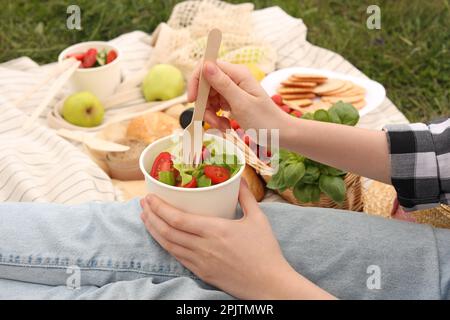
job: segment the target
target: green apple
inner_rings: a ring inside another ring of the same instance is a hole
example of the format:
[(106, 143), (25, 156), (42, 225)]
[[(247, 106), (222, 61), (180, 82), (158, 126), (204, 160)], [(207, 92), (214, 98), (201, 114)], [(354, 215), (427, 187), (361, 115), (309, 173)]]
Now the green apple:
[(183, 76), (180, 70), (173, 66), (168, 64), (157, 64), (150, 69), (142, 84), (142, 91), (146, 100), (148, 101), (163, 100), (169, 100), (181, 95), (185, 89), (185, 85)]
[(74, 125), (85, 127), (94, 127), (99, 125), (102, 123), (104, 115), (104, 108), (98, 98), (90, 92), (86, 91), (76, 93), (70, 96), (65, 100), (62, 111), (62, 115), (66, 121)]

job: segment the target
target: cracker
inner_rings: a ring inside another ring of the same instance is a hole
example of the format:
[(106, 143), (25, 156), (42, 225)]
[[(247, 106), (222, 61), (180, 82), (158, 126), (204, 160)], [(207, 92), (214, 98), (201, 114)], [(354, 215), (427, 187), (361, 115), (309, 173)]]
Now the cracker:
[(334, 96), (327, 96), (322, 97), (322, 100), (326, 102), (335, 103), (339, 101), (345, 102), (348, 103), (353, 103), (358, 102), (362, 100), (364, 100), (364, 95), (357, 95), (355, 96), (344, 96), (340, 97)]
[(320, 100), (319, 101), (315, 101), (312, 105), (318, 109), (329, 109), (332, 105), (332, 103)]
[(332, 79), (320, 85), (313, 89), (313, 92), (320, 95), (335, 91), (339, 89), (345, 85), (345, 81), (336, 79)]
[[(355, 96), (360, 95), (365, 96), (365, 91), (363, 91), (355, 89), (350, 89), (352, 90), (348, 90), (343, 92), (332, 93), (334, 94), (331, 96), (338, 97), (344, 97)], [(326, 95), (329, 96), (331, 95)]]
[(361, 100), (357, 102), (351, 103), (355, 108), (359, 110), (365, 107), (366, 106), (366, 102), (363, 98), (363, 100)]
[(364, 95), (366, 94), (366, 90), (364, 89), (358, 89), (354, 88), (352, 89), (342, 93), (337, 94), (337, 96), (341, 96), (345, 95), (349, 96), (354, 95)]
[[(323, 109), (327, 110), (332, 106), (330, 105), (332, 104), (319, 101), (313, 101), (313, 103), (312, 104), (308, 106), (304, 106), (300, 108), (296, 107), (299, 110), (304, 113), (310, 112), (312, 113), (316, 111), (316, 110)], [(293, 109), (295, 109), (296, 108), (292, 108), (292, 104), (290, 107)]]
[(311, 93), (304, 93), (302, 94), (283, 94), (281, 95), (284, 101), (285, 100), (290, 100), (307, 99), (313, 99), (317, 96), (315, 94)]
[(327, 81), (328, 80), (320, 79), (308, 79), (306, 78), (302, 79), (298, 79), (290, 77), (287, 81), (294, 82), (312, 83), (317, 84), (315, 85), (321, 84)]
[(297, 94), (308, 93), (312, 93), (313, 88), (304, 88), (286, 87), (281, 87), (278, 89), (278, 93), (282, 95), (285, 94)]
[(294, 79), (299, 81), (306, 80), (309, 82), (312, 80), (318, 80), (318, 82), (324, 82), (329, 79), (325, 76), (312, 74), (293, 74), (291, 77)]
[(305, 107), (310, 105), (314, 103), (313, 102), (311, 99), (299, 99), (297, 100), (292, 100), (286, 101), (286, 104), (291, 107), (296, 107), (294, 106), (301, 107)]
[(343, 80), (344, 81), (344, 85), (340, 88), (336, 90), (329, 92), (324, 93), (321, 95), (327, 95), (334, 96), (340, 94), (338, 93), (343, 93), (354, 88), (354, 86), (352, 82), (351, 81)]
[(317, 86), (317, 83), (313, 82), (299, 82), (291, 81), (287, 80), (289, 81), (284, 81), (280, 84), (285, 87), (291, 87), (308, 88), (312, 88)]

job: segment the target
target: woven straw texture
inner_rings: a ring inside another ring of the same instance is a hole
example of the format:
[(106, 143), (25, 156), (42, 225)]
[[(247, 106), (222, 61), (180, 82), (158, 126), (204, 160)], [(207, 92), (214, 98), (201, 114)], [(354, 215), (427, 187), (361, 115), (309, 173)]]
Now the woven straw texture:
[(450, 228), (450, 206), (442, 204), (440, 206), (432, 209), (416, 211), (411, 213), (412, 217), (419, 223), (429, 224), (441, 228)]
[[(392, 218), (393, 206), (396, 195), (395, 189), (390, 185), (385, 184), (378, 182), (373, 182), (367, 190), (363, 190), (363, 194), (364, 212), (368, 213), (368, 214), (380, 216), (386, 218)], [(450, 228), (450, 206), (441, 204), (439, 207), (429, 209), (410, 212), (409, 215), (412, 219), (410, 220), (420, 223), (432, 225), (432, 226), (442, 228)]]
[[(324, 193), (321, 194), (320, 199), (317, 203), (302, 203), (298, 202), (293, 193), (292, 189), (288, 189), (283, 192), (278, 192), (281, 196), (284, 199), (290, 203), (297, 205), (308, 207), (318, 207), (339, 209), (355, 211), (363, 211), (363, 202), (362, 189), (360, 177), (352, 173), (348, 173), (345, 177), (344, 181), (346, 185), (347, 191), (346, 196), (344, 202), (340, 204), (335, 202)], [(270, 179), (270, 176), (262, 176), (267, 183)]]

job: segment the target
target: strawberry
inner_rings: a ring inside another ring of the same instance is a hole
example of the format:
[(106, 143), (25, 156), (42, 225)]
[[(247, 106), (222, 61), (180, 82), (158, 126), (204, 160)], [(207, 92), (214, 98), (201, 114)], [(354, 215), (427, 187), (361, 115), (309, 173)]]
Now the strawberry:
[(108, 64), (115, 60), (117, 57), (117, 52), (114, 50), (110, 50), (107, 55), (106, 60), (106, 64)]
[(84, 68), (89, 68), (94, 66), (96, 62), (97, 50), (92, 48), (88, 50), (83, 58), (82, 64)]
[(66, 58), (70, 58), (72, 57), (79, 61), (82, 61), (85, 55), (84, 53), (70, 53), (72, 54), (68, 54), (67, 53)]
[(276, 105), (281, 106), (283, 104), (283, 100), (281, 96), (277, 94), (276, 94), (271, 97), (271, 98), (275, 104), (278, 104)]

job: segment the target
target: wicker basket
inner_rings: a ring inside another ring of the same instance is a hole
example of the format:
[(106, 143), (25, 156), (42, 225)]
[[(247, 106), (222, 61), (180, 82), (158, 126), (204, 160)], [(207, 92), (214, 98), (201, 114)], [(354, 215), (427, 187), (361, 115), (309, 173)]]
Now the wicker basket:
[[(393, 214), (397, 211), (397, 207), (398, 203), (395, 203), (396, 193), (393, 186), (374, 181), (367, 190), (363, 191), (364, 212), (373, 215), (381, 216), (387, 218), (394, 218)], [(431, 226), (450, 229), (450, 206), (442, 204), (437, 207), (424, 210), (415, 211), (407, 213), (408, 221), (419, 223), (433, 225)]]
[[(282, 198), (291, 203), (297, 205), (311, 207), (319, 207), (341, 209), (355, 211), (363, 211), (363, 200), (361, 180), (360, 177), (352, 173), (347, 173), (344, 180), (347, 190), (346, 197), (342, 204), (337, 203), (323, 193), (321, 194), (320, 199), (317, 203), (299, 203), (293, 194), (292, 190), (288, 189), (281, 193), (279, 193)], [(255, 169), (257, 173), (262, 176), (266, 183), (270, 181), (273, 170), (268, 164), (261, 161), (255, 154), (239, 137), (235, 131), (230, 132), (225, 134), (225, 138), (238, 146), (244, 152), (246, 163)]]
[(410, 213), (417, 223), (429, 224), (435, 227), (442, 228), (450, 228), (450, 206), (443, 204), (435, 208), (424, 210), (415, 211)]
[[(323, 193), (322, 193), (318, 202), (314, 203), (302, 203), (298, 202), (294, 195), (292, 190), (288, 189), (283, 192), (278, 192), (285, 200), (293, 204), (308, 207), (316, 207), (331, 208), (348, 210), (353, 211), (363, 211), (363, 206), (362, 187), (361, 185), (360, 176), (350, 173), (345, 176), (344, 182), (345, 181), (347, 192), (344, 202), (341, 205), (333, 201), (333, 200)], [(271, 176), (263, 176), (266, 183), (270, 180)]]

